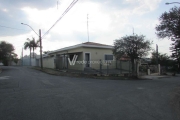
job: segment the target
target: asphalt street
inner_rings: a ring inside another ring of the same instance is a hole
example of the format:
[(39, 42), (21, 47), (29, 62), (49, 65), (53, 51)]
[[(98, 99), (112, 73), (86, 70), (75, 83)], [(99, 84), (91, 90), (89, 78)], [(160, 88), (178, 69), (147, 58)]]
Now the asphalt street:
[(171, 92), (178, 86), (180, 86), (180, 81), (179, 77), (164, 78), (160, 79), (150, 80), (105, 80), (85, 78), (75, 78), (71, 77), (55, 76), (51, 75), (32, 69), (25, 67), (0, 67), (3, 68), (3, 72), (0, 75), (0, 120), (176, 120), (176, 114), (173, 110), (170, 104), (171, 97)]

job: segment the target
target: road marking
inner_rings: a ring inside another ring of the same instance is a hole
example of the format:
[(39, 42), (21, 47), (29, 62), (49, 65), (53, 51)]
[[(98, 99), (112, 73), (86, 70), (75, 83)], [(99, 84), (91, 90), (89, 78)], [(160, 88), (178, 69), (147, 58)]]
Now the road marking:
[(2, 76), (1, 78), (0, 76), (0, 80), (9, 79), (10, 76)]

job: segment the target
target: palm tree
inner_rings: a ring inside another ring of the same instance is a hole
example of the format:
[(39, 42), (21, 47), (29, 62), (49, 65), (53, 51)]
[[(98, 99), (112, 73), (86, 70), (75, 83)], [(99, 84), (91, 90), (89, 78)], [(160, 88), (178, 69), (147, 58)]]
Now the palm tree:
[(40, 46), (38, 46), (39, 42), (40, 41), (35, 41), (35, 37), (34, 39), (33, 37), (31, 41), (29, 38), (26, 40), (30, 41), (31, 46), (33, 50), (33, 59), (34, 57), (34, 50), (38, 47)]
[[(24, 45), (24, 47), (25, 51), (28, 47), (30, 50), (30, 66), (31, 64), (31, 46), (32, 48), (31, 43), (30, 41), (29, 42), (25, 42)], [(30, 38), (26, 39), (29, 40), (29, 39)]]

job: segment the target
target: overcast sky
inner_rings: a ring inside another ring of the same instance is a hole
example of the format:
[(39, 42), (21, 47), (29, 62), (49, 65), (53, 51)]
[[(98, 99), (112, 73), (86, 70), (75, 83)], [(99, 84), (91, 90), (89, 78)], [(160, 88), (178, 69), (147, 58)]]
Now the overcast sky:
[[(155, 32), (155, 26), (159, 23), (158, 19), (163, 12), (168, 11), (177, 4), (165, 5), (166, 2), (173, 2), (170, 0), (79, 0), (74, 6), (51, 30), (42, 40), (43, 50), (44, 51), (60, 49), (60, 48), (82, 43), (88, 41), (87, 32), (87, 13), (89, 20), (89, 40), (92, 42), (96, 42), (104, 44), (113, 45), (114, 40), (126, 35), (133, 35), (133, 27), (134, 29), (134, 33), (140, 35), (142, 34), (146, 36), (146, 38), (154, 42), (153, 46), (154, 50), (157, 43), (159, 46), (159, 52), (164, 53), (170, 54), (169, 49), (171, 42), (167, 39), (157, 39)], [(73, 0), (0, 0), (0, 41), (6, 41), (13, 44), (15, 47), (15, 51), (20, 58), (24, 42), (29, 38), (35, 37), (36, 40), (39, 37), (27, 26), (20, 24), (23, 23), (30, 25), (38, 34), (40, 28), (43, 36), (46, 32), (55, 22), (58, 19)], [(25, 50), (23, 54), (29, 54), (29, 50)], [(39, 54), (39, 48), (35, 51)]]

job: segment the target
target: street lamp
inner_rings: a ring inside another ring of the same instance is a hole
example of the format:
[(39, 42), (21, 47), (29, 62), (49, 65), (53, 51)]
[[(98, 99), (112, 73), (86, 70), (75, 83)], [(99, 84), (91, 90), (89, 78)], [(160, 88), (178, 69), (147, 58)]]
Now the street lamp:
[(39, 29), (39, 34), (37, 34), (33, 28), (29, 25), (27, 24), (22, 23), (20, 24), (25, 25), (29, 27), (39, 36), (40, 46), (40, 57), (41, 65), (41, 69), (43, 69), (42, 56), (42, 40), (41, 33), (41, 29)]
[(165, 3), (166, 5), (173, 4), (180, 4), (180, 2), (173, 2), (169, 3)]
[(22, 23), (20, 24), (25, 25), (29, 27), (39, 36), (32, 27), (27, 24)]

